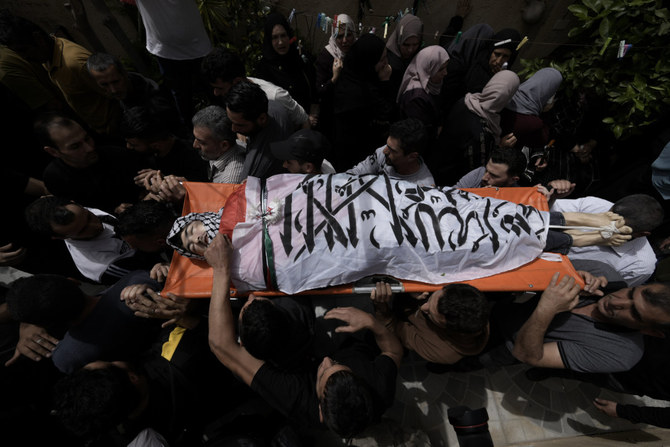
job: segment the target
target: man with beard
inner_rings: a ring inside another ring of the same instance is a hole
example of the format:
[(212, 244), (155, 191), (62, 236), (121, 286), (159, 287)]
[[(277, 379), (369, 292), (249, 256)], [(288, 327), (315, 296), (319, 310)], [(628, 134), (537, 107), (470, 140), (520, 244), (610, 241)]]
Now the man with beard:
[(380, 174), (385, 172), (390, 177), (410, 181), (420, 186), (435, 187), (435, 182), (431, 173), (421, 155), (427, 147), (428, 137), (423, 123), (416, 119), (406, 119), (395, 123), (391, 126), (386, 145), (379, 148), (371, 155), (348, 171), (351, 174)]

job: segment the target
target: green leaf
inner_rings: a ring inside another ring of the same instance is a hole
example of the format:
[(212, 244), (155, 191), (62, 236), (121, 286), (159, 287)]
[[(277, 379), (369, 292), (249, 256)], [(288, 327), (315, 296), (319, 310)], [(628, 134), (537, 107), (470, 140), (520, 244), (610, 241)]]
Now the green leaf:
[(602, 6), (598, 0), (582, 0), (583, 4), (590, 9), (595, 12), (598, 13), (602, 7)]
[(573, 4), (573, 5), (568, 6), (568, 10), (580, 20), (584, 20), (588, 18), (588, 11), (586, 7), (582, 5), (577, 5)]
[(654, 11), (654, 14), (658, 17), (665, 20), (670, 20), (670, 11), (666, 8), (662, 8), (664, 9), (658, 9)]
[(658, 35), (661, 36), (668, 34), (668, 33), (670, 30), (670, 22), (664, 22), (660, 24), (658, 31)]
[(619, 139), (621, 136), (623, 132), (623, 129), (621, 125), (615, 125), (612, 130), (616, 138)]
[(613, 124), (615, 122), (613, 117), (607, 117), (603, 119), (602, 122), (606, 124)]
[(601, 22), (599, 26), (599, 32), (601, 37), (605, 38), (609, 37), (610, 27), (610, 22), (608, 18), (604, 18)]

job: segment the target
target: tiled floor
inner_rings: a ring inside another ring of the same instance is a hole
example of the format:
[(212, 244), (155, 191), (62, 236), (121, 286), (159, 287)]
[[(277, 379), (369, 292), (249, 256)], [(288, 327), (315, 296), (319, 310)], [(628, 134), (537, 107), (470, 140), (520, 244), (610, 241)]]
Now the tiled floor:
[[(433, 374), (426, 370), (424, 361), (413, 355), (404, 360), (399, 372), (400, 378), (397, 385), (396, 403), (385, 415), (391, 421), (390, 426), (400, 425), (407, 431), (418, 430), (425, 433), (431, 446), (458, 446), (456, 435), (447, 418), (447, 408), (459, 405), (466, 405), (473, 409), (486, 407), (489, 417), (489, 430), (495, 446), (532, 445), (541, 441), (610, 432), (618, 432), (645, 428), (620, 419), (613, 419), (599, 412), (592, 404), (592, 400), (598, 396), (621, 402), (663, 405), (667, 403), (637, 396), (623, 395), (600, 389), (593, 385), (565, 379), (553, 378), (538, 382), (529, 382), (524, 373), (527, 367), (523, 365), (464, 373)], [(353, 443), (357, 445), (396, 445), (400, 444), (375, 442), (372, 437), (380, 437), (371, 433)], [(590, 438), (582, 437), (574, 445), (590, 445)], [(415, 442), (403, 445), (429, 445)], [(662, 445), (662, 443), (653, 443), (645, 445)]]

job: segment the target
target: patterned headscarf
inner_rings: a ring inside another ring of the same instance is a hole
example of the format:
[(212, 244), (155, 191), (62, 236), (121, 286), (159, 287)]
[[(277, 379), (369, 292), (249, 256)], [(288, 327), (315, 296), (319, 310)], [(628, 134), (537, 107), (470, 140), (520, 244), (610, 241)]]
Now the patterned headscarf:
[(355, 25), (353, 19), (346, 14), (339, 14), (336, 21), (333, 25), (333, 31), (329, 39), (329, 44), (324, 48), (335, 58), (343, 59), (345, 55), (344, 54), (337, 44), (336, 39), (340, 33), (344, 33), (345, 37), (350, 34), (355, 35)]
[(182, 246), (181, 237), (181, 233), (191, 222), (198, 221), (202, 221), (205, 226), (210, 242), (218, 234), (223, 207), (217, 212), (191, 213), (176, 219), (166, 239), (167, 243), (181, 255), (186, 257), (204, 260), (203, 256), (195, 254), (187, 250)]
[(409, 65), (403, 77), (398, 93), (397, 99), (399, 100), (403, 93), (410, 90), (421, 88), (429, 94), (434, 95), (439, 95), (443, 83), (436, 84), (430, 83), (430, 78), (437, 73), (442, 65), (449, 60), (449, 56), (446, 50), (442, 47), (438, 45), (432, 45), (421, 50)]

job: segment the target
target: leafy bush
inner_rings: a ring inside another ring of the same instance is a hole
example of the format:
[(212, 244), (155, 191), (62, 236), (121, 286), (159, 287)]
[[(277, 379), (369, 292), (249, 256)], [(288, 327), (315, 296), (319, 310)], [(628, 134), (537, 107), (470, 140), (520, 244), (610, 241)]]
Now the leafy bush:
[(251, 70), (261, 58), (262, 54), (263, 30), (265, 19), (270, 11), (269, 0), (246, 0), (242, 2), (234, 0), (198, 0), (198, 4), (204, 25), (214, 45), (227, 47), (236, 51), (247, 65), (247, 71)]
[[(564, 76), (564, 86), (569, 94), (576, 94), (581, 91), (587, 90), (602, 98), (607, 98), (610, 107), (603, 112), (606, 116), (602, 121), (609, 125), (616, 138), (624, 138), (642, 132), (644, 127), (654, 122), (670, 110), (670, 60), (668, 56), (670, 40), (670, 13), (661, 0), (580, 0), (567, 7), (580, 24), (568, 32), (573, 44), (583, 44), (564, 47), (549, 64), (541, 59), (522, 61), (524, 68), (520, 74), (529, 75), (547, 65), (557, 68)], [(616, 58), (620, 39), (634, 45), (621, 61)], [(612, 41), (601, 57), (601, 50), (608, 37)]]

